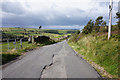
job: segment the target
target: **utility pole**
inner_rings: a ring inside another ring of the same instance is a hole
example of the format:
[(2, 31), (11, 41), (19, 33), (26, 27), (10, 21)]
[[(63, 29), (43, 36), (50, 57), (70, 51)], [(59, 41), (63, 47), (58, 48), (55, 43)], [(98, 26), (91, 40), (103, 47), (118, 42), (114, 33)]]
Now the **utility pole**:
[(111, 31), (112, 21), (112, 12), (113, 4), (113, 0), (110, 0), (109, 11), (109, 22), (108, 35), (108, 39), (109, 39), (111, 35)]

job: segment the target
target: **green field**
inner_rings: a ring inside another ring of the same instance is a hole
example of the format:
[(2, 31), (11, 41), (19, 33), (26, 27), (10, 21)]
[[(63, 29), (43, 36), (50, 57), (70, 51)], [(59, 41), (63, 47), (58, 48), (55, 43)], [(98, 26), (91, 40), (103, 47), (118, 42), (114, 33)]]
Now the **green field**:
[[(66, 35), (70, 35), (76, 32), (75, 30), (59, 30), (45, 29), (40, 29), (26, 28), (3, 28), (5, 27), (1, 28), (2, 32), (2, 37), (3, 39), (7, 39), (10, 38), (10, 40), (12, 36), (12, 39), (16, 38), (20, 36), (26, 37), (31, 36), (40, 36), (41, 35), (48, 36), (52, 39), (54, 40), (62, 37)], [(4, 42), (1, 44), (0, 45), (2, 48), (1, 52), (8, 52), (8, 43)], [(14, 46), (13, 42), (11, 42), (9, 43), (10, 49), (11, 50), (15, 48), (15, 44)], [(17, 41), (16, 46), (17, 49), (20, 49), (20, 41)], [(23, 47), (25, 47), (29, 45), (31, 45), (27, 43), (29, 42), (23, 42)]]
[[(4, 42), (1, 44), (0, 44), (2, 47), (2, 52), (8, 52), (8, 43)], [(9, 47), (10, 51), (13, 49), (15, 49), (15, 44), (14, 46), (13, 42), (9, 42)], [(31, 44), (27, 42), (23, 42), (22, 44), (23, 48), (24, 48), (31, 45)], [(21, 49), (20, 42), (16, 42), (16, 49)]]
[(58, 42), (62, 40), (57, 40), (60, 38), (67, 35), (70, 35), (76, 32), (75, 30), (57, 30), (45, 29), (41, 29), (25, 28), (1, 28), (2, 38), (4, 40), (9, 39), (7, 38), (12, 39), (18, 38), (22, 36), (23, 37), (35, 36), (35, 37), (43, 35), (46, 36), (51, 37), (49, 38), (53, 40), (50, 40), (50, 41), (37, 44), (28, 43), (26, 40), (26, 42), (22, 42), (22, 48), (21, 50), (20, 41), (17, 41), (16, 44), (16, 51), (15, 48), (15, 44), (12, 43), (15, 41), (9, 42), (9, 50), (8, 47), (8, 43), (6, 42), (2, 42), (0, 45), (1, 49), (0, 52), (0, 56), (2, 53), (2, 60), (3, 64), (7, 63), (8, 62), (21, 55), (22, 55), (21, 53), (25, 52), (31, 49), (39, 47), (46, 45), (52, 44)]
[(26, 28), (2, 28), (2, 34), (3, 32), (2, 36), (4, 37), (9, 36), (14, 36), (14, 37), (18, 36), (22, 36), (26, 37), (31, 36), (38, 36), (43, 35), (48, 36), (52, 38), (59, 38), (65, 35), (72, 35), (70, 34), (75, 33), (75, 30), (56, 30), (44, 29), (40, 29)]

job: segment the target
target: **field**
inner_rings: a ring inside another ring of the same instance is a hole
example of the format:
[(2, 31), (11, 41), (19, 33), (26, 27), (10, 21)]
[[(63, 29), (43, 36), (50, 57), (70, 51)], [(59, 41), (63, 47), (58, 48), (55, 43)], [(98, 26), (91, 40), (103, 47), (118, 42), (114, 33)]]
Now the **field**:
[[(1, 49), (0, 52), (0, 56), (2, 53), (2, 64), (4, 64), (21, 55), (22, 55), (21, 53), (28, 51), (31, 49), (39, 47), (46, 45), (52, 44), (61, 41), (58, 39), (67, 35), (68, 36), (69, 34), (69, 36), (77, 31), (73, 30), (56, 30), (44, 29), (40, 29), (24, 28), (1, 28), (2, 37), (1, 41), (2, 41), (0, 44)], [(47, 36), (51, 38), (52, 40), (42, 43), (38, 44), (28, 43), (28, 41), (23, 41), (22, 44), (22, 49), (21, 47), (19, 38), (22, 37), (26, 38), (26, 37), (28, 38), (30, 36), (40, 36), (42, 35)], [(13, 39), (13, 41), (10, 41), (8, 44), (6, 40), (8, 40), (9, 37), (9, 40)], [(14, 44), (15, 40), (15, 38), (18, 38), (17, 42), (16, 40), (16, 45)], [(8, 46), (9, 44), (9, 48)]]
[[(75, 33), (75, 30), (57, 30), (43, 29), (39, 29), (25, 28), (2, 28), (2, 34), (3, 32), (2, 36), (4, 37), (4, 35), (7, 35), (16, 37), (17, 36), (22, 36), (26, 37), (31, 36), (38, 36), (42, 35), (49, 36), (52, 38), (59, 38), (65, 35), (66, 34), (67, 35), (71, 35), (71, 33)], [(7, 36), (5, 36), (5, 37), (6, 37)]]
[[(41, 36), (39, 35), (49, 36), (51, 39), (56, 40), (59, 38), (60, 38), (66, 35), (70, 35), (69, 36), (73, 33), (75, 33), (75, 30), (56, 30), (44, 29), (40, 29), (26, 28), (3, 28), (1, 29), (2, 31), (2, 39), (5, 40), (9, 38), (11, 39), (20, 37), (20, 36), (24, 37), (33, 36)], [(1, 44), (0, 45), (2, 48), (2, 50), (0, 52), (8, 52), (8, 43), (4, 42)], [(11, 42), (9, 42), (10, 50), (15, 48), (15, 45), (13, 44), (14, 40)], [(16, 46), (17, 49), (20, 49), (20, 41), (17, 41)], [(25, 47), (29, 45), (28, 42), (23, 42), (22, 45), (23, 43), (23, 47)]]
[[(8, 52), (8, 43), (4, 42), (2, 44), (2, 52)], [(10, 46), (9, 50), (11, 50), (15, 48), (15, 44), (14, 46), (13, 42), (9, 42), (9, 48)], [(27, 42), (23, 42), (22, 45), (24, 47), (22, 48), (32, 45)], [(20, 42), (16, 42), (16, 49), (21, 49)]]

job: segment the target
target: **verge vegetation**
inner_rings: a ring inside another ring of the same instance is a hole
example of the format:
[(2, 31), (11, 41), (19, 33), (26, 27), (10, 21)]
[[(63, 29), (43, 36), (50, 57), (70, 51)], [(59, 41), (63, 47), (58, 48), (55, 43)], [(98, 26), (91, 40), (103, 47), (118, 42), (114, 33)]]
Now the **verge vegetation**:
[[(119, 78), (119, 52), (120, 44), (119, 46), (120, 35), (118, 34), (119, 28), (119, 23), (120, 23), (119, 21), (117, 25), (113, 25), (112, 28), (112, 34), (110, 39), (108, 41), (107, 29), (108, 29), (105, 21), (101, 20), (104, 18), (101, 16), (97, 18), (95, 24), (94, 21), (90, 20), (86, 26), (84, 28), (80, 34), (75, 34), (72, 36), (71, 36), (69, 41), (68, 42), (71, 47), (79, 54), (80, 54), (84, 56), (83, 58), (89, 61), (91, 61), (97, 64), (102, 67), (111, 75), (112, 75), (112, 78)], [(109, 77), (106, 75), (100, 74), (104, 77)], [(98, 71), (100, 71), (99, 69)]]

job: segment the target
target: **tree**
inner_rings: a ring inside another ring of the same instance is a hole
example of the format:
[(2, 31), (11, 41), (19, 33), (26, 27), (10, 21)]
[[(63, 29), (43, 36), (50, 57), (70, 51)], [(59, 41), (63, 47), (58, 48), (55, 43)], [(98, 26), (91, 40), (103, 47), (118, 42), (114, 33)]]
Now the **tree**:
[(76, 34), (80, 34), (80, 30), (78, 30), (77, 29)]
[(118, 28), (120, 31), (120, 12), (117, 12), (116, 14), (116, 18), (118, 19), (117, 25), (118, 23)]
[(94, 30), (94, 32), (99, 32), (100, 26), (102, 26), (103, 21), (103, 17), (101, 16), (99, 16), (96, 20)]
[(41, 27), (43, 26), (39, 26), (39, 29), (43, 28)]
[(24, 29), (24, 33), (26, 36), (26, 31), (28, 30)]
[(82, 33), (87, 34), (91, 33), (94, 27), (94, 21), (90, 20), (87, 24), (82, 31)]
[(101, 26), (106, 27), (107, 22), (106, 21), (103, 21), (102, 25), (101, 23)]
[(99, 32), (107, 32), (108, 30), (108, 26), (106, 24), (108, 23), (105, 21), (104, 20), (100, 27)]

